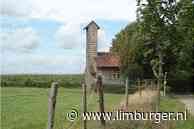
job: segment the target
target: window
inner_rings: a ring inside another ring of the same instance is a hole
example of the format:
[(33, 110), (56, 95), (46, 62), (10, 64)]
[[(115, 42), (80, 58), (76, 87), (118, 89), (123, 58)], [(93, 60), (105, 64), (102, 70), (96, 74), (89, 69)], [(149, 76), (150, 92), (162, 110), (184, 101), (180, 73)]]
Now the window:
[(113, 72), (112, 75), (112, 79), (119, 79), (120, 77), (120, 76), (119, 72)]

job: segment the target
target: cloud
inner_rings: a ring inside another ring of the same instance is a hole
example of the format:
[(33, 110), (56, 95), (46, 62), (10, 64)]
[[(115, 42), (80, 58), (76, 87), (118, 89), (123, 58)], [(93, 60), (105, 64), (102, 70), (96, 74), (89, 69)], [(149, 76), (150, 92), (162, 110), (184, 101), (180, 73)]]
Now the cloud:
[(33, 9), (32, 5), (33, 7), (32, 1), (28, 0), (22, 0), (24, 1), (20, 0), (21, 1), (15, 0), (2, 0), (1, 3), (1, 7), (0, 14), (4, 16), (10, 16), (23, 17), (30, 16), (33, 10)]
[(98, 50), (101, 51), (108, 51), (110, 47), (111, 44), (110, 43), (108, 39), (107, 38), (106, 32), (104, 30), (100, 29), (99, 31), (98, 29)]
[(7, 51), (7, 50), (19, 52), (29, 52), (34, 49), (38, 47), (40, 38), (39, 37), (37, 33), (31, 28), (29, 27), (25, 27), (27, 28), (18, 28), (14, 30), (10, 31), (6, 31), (0, 32), (0, 44), (1, 48), (3, 51)]
[(69, 24), (63, 25), (59, 27), (55, 35), (56, 42), (58, 46), (63, 48), (66, 49), (70, 49), (78, 47), (81, 45), (81, 28), (79, 24), (75, 24), (71, 23)]
[(84, 63), (83, 56), (76, 56), (70, 55), (72, 56), (62, 55), (45, 55), (29, 54), (30, 53), (17, 56), (19, 55), (15, 55), (11, 56), (13, 57), (12, 59), (8, 58), (4, 58), (3, 61), (1, 68), (2, 68), (1, 72), (4, 74), (10, 74), (25, 73), (29, 73), (40, 74), (42, 73), (47, 74), (66, 74), (80, 73), (84, 71)]
[[(85, 49), (86, 45), (86, 34), (84, 29), (83, 31), (83, 26), (86, 26), (86, 24), (82, 25), (74, 23), (70, 23), (70, 24), (63, 25), (59, 27), (55, 35), (56, 43), (59, 47), (66, 49), (70, 49), (79, 48)], [(97, 42), (98, 50), (101, 51), (108, 51), (110, 47), (110, 43), (107, 38), (106, 33), (103, 29), (99, 29), (98, 32), (98, 44)]]
[[(48, 65), (52, 66), (57, 65), (74, 65), (72, 64), (76, 65), (77, 62), (78, 64), (77, 60), (81, 60), (81, 57), (80, 56), (76, 56), (70, 55), (72, 56), (66, 55), (54, 55), (56, 54), (50, 55), (38, 55), (32, 54), (34, 55), (30, 55), (30, 60), (29, 58), (25, 58), (31, 63), (29, 64), (36, 65), (45, 65), (49, 66)], [(70, 59), (72, 60), (69, 60)]]
[(79, 22), (83, 21), (87, 21), (93, 19), (97, 19), (116, 20), (127, 20), (131, 21), (135, 20), (136, 16), (135, 14), (136, 6), (136, 0), (121, 0), (123, 1), (117, 0), (69, 0), (71, 1), (63, 0), (20, 0), (18, 3), (18, 0), (4, 0), (2, 3), (1, 7), (3, 7), (1, 13), (1, 15), (17, 16), (24, 16), (34, 18), (53, 19), (61, 21), (75, 21)]

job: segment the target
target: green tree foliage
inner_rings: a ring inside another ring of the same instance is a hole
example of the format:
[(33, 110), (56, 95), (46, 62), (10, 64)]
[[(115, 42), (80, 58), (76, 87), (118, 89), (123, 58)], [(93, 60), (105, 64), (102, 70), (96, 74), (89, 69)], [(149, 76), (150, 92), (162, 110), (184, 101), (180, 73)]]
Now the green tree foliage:
[(139, 38), (137, 30), (138, 27), (136, 22), (130, 24), (129, 25), (115, 36), (115, 39), (113, 39), (113, 46), (111, 51), (114, 53), (116, 53), (120, 56), (121, 64), (121, 70), (124, 76), (129, 76), (132, 78), (134, 78), (138, 76), (141, 76), (143, 71), (142, 70), (141, 64), (142, 52), (140, 52), (141, 50), (141, 45), (137, 43), (141, 41)]
[(121, 68), (122, 72), (126, 75), (130, 75), (131, 74), (139, 77), (143, 75), (144, 78), (149, 77), (156, 77), (159, 81), (163, 76), (164, 72), (168, 72), (168, 79), (175, 80), (192, 80), (194, 73), (193, 65), (194, 61), (193, 57), (194, 45), (194, 3), (190, 0), (181, 0), (177, 2), (177, 0), (138, 0), (137, 21), (129, 24), (122, 30), (117, 34), (113, 40), (113, 44), (112, 51), (120, 56), (122, 65)]
[[(176, 38), (175, 33), (176, 35), (177, 11), (177, 4), (175, 0), (146, 0), (148, 1), (139, 0), (138, 3), (138, 21), (140, 28), (140, 32), (143, 36), (144, 46), (144, 57), (147, 58), (152, 68), (152, 70), (154, 74), (157, 79), (162, 79), (162, 78), (164, 71), (168, 71), (168, 69), (164, 69), (165, 65), (169, 63), (168, 61), (167, 61), (169, 57), (172, 57), (170, 61), (174, 61), (174, 56), (173, 52), (176, 45)], [(173, 64), (175, 62), (173, 62), (169, 64)], [(169, 68), (171, 67), (167, 67), (165, 68)], [(167, 65), (170, 66), (172, 65)]]
[(192, 0), (181, 0), (178, 4), (179, 11), (178, 16), (178, 22), (176, 27), (179, 33), (179, 37), (180, 37), (178, 41), (178, 52), (176, 56), (177, 56), (177, 62), (175, 70), (175, 74), (176, 78), (181, 79), (183, 78), (188, 79), (192, 79), (194, 72), (193, 66), (192, 66), (194, 62), (193, 56), (194, 48), (194, 4), (190, 1)]

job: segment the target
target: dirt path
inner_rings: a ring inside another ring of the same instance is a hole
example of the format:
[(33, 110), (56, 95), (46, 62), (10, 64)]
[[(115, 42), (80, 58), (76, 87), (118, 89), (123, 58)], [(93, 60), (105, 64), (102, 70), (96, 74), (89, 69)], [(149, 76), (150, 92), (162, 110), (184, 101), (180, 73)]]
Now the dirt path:
[(194, 115), (194, 96), (190, 95), (185, 96), (184, 94), (184, 96), (182, 95), (180, 96), (178, 96), (178, 98), (181, 102), (185, 104), (187, 108), (188, 107), (191, 111), (191, 114)]

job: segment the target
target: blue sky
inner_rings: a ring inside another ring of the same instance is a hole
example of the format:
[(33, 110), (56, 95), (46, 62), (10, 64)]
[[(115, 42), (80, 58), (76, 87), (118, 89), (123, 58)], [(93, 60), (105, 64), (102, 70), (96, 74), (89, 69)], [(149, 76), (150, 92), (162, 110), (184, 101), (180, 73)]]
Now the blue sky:
[[(112, 2), (114, 6), (101, 6), (101, 4), (110, 4), (100, 0), (94, 0), (93, 2), (86, 0), (80, 0), (80, 6), (76, 8), (70, 8), (75, 5), (70, 2), (59, 0), (55, 3), (51, 0), (38, 0), (40, 1), (32, 0), (20, 0), (21, 4), (15, 8), (14, 3), (17, 0), (8, 0), (4, 2), (0, 14), (1, 28), (0, 32), (1, 62), (1, 74), (19, 74), (23, 73), (46, 74), (66, 74), (83, 73), (85, 68), (85, 33), (83, 29), (91, 20), (95, 20), (100, 27), (98, 39), (99, 51), (107, 51), (111, 45), (111, 41), (115, 34), (123, 28), (130, 22), (135, 21), (135, 0), (124, 0), (122, 4), (118, 5), (119, 2)], [(119, 6), (120, 11), (115, 12), (115, 7)], [(83, 4), (87, 4), (84, 8)], [(88, 8), (89, 5), (93, 8)], [(130, 12), (126, 12), (127, 9)], [(128, 15), (122, 15), (126, 13)]]

